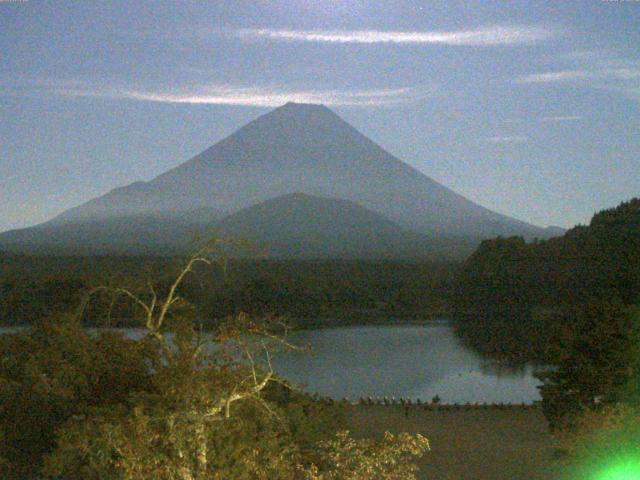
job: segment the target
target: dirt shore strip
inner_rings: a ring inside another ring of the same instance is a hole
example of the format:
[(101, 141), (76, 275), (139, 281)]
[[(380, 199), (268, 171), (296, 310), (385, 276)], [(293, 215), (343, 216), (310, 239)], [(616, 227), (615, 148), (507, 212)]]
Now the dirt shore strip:
[(421, 406), (404, 407), (400, 405), (384, 406), (357, 405), (348, 407), (349, 426), (354, 436), (359, 437), (380, 435), (386, 430), (395, 433), (405, 432), (422, 434), (429, 439), (432, 450), (419, 461), (419, 479), (438, 480), (551, 480), (558, 478), (559, 467), (553, 456), (557, 446), (553, 437), (549, 434), (546, 422), (539, 408), (482, 408), (476, 409), (426, 410)]

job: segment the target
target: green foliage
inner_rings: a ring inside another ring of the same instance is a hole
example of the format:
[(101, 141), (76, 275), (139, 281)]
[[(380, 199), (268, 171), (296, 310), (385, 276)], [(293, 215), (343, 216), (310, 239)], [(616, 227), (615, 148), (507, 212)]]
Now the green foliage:
[(131, 392), (151, 388), (149, 368), (156, 361), (153, 351), (146, 342), (133, 342), (114, 332), (104, 332), (98, 335), (90, 335), (73, 322), (47, 321), (33, 327), (28, 331), (0, 336), (0, 427), (4, 434), (0, 449), (0, 456), (7, 459), (4, 478), (25, 478), (37, 471), (44, 455), (55, 447), (55, 431), (68, 419), (92, 406), (116, 404), (129, 396)]
[(319, 445), (322, 468), (318, 468), (314, 465), (306, 473), (305, 480), (367, 480), (371, 479), (386, 480), (416, 480), (417, 467), (412, 462), (413, 457), (420, 457), (430, 449), (428, 440), (419, 434), (414, 436), (405, 433), (395, 436), (389, 432), (385, 432), (384, 439), (377, 441), (368, 439), (358, 440), (350, 438), (347, 431), (337, 432), (335, 439), (321, 442)]
[(594, 410), (587, 410), (576, 419), (574, 426), (571, 430), (562, 432), (560, 438), (566, 454), (564, 459), (565, 471), (563, 478), (570, 480), (611, 480), (640, 478), (640, 411), (637, 406), (631, 406), (621, 403), (617, 403)]
[(586, 410), (594, 410), (622, 401), (634, 401), (640, 397), (640, 392), (637, 388), (640, 377), (640, 324), (634, 310), (627, 308), (619, 302), (593, 301), (576, 307), (570, 316), (574, 329), (574, 334), (569, 343), (562, 351), (562, 357), (557, 367), (538, 375), (543, 382), (540, 389), (543, 400), (543, 411), (552, 429), (570, 429), (576, 418)]
[[(337, 428), (340, 414), (333, 409), (285, 387), (274, 377), (272, 382), (264, 383), (269, 374), (224, 356), (224, 345), (209, 356), (204, 354), (197, 357), (177, 354), (155, 369), (152, 393), (140, 392), (115, 408), (96, 407), (83, 416), (72, 417), (59, 431), (57, 448), (46, 460), (44, 474), (49, 479), (133, 479), (146, 478), (169, 479), (294, 479), (311, 472), (332, 472), (337, 468), (328, 456), (330, 452), (340, 452), (341, 445), (318, 449), (318, 442), (328, 438)], [(412, 444), (412, 437), (402, 436), (397, 439), (387, 437), (382, 447), (373, 442), (362, 444), (364, 449), (351, 451), (351, 444), (345, 444), (343, 455), (357, 454), (352, 463), (353, 474), (369, 470), (360, 463), (368, 462), (380, 471), (401, 472), (414, 471), (409, 459), (422, 443)], [(217, 344), (240, 341), (236, 333), (250, 331), (257, 335), (258, 329), (241, 325), (236, 330), (219, 332), (216, 336)], [(364, 476), (323, 476), (317, 478), (364, 478)], [(195, 344), (184, 341), (184, 354)], [(253, 359), (255, 353), (246, 353)]]
[[(274, 416), (261, 410), (255, 405), (241, 405), (230, 418), (207, 418), (192, 405), (176, 406), (164, 396), (146, 399), (132, 408), (94, 412), (91, 416), (76, 418), (61, 431), (56, 451), (48, 458), (44, 472), (47, 477), (64, 479), (107, 478), (130, 479), (148, 478), (167, 479), (200, 478), (253, 478), (254, 464), (249, 470), (248, 465), (254, 462), (265, 470), (265, 478), (288, 478), (285, 473), (292, 470), (292, 445)], [(289, 466), (280, 477), (278, 470), (284, 466)]]
[(456, 278), (453, 299), (458, 332), (469, 345), (489, 355), (522, 361), (536, 360), (555, 366), (539, 375), (543, 383), (541, 389), (543, 411), (552, 429), (563, 432), (572, 429), (575, 422), (584, 411), (595, 411), (617, 402), (635, 402), (640, 396), (640, 319), (633, 315), (633, 306), (640, 298), (640, 199), (634, 199), (613, 209), (602, 211), (594, 216), (589, 226), (579, 226), (567, 232), (563, 237), (527, 244), (520, 238), (486, 240), (463, 266)]

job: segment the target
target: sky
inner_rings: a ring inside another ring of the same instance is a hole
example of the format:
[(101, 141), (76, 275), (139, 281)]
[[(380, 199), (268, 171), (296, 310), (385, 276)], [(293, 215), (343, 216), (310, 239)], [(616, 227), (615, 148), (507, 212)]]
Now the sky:
[(87, 200), (134, 181), (149, 180), (201, 152), (251, 120), (288, 101), (325, 104), (385, 149), (430, 177), (485, 207), (541, 226), (586, 224), (594, 212), (640, 195), (640, 0), (547, 1), (400, 1), (320, 0), (169, 2), (0, 0), (0, 231), (37, 224)]

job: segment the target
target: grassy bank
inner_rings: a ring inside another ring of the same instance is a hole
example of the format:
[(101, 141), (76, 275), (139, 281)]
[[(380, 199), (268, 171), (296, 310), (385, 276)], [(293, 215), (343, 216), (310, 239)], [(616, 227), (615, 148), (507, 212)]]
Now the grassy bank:
[(409, 407), (408, 412), (403, 406), (348, 406), (349, 427), (356, 438), (383, 434), (386, 429), (393, 433), (402, 432), (419, 433), (430, 439), (431, 451), (419, 461), (420, 471), (419, 478), (433, 480), (537, 480), (557, 478), (558, 466), (555, 460), (556, 442), (549, 433), (546, 422), (540, 409), (509, 408), (504, 410), (494, 409), (480, 409), (449, 411), (430, 411), (418, 406)]

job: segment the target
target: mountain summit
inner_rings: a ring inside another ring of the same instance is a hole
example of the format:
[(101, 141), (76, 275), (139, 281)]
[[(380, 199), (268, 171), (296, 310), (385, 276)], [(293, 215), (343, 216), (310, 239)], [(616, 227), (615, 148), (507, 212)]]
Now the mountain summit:
[(50, 227), (107, 221), (133, 215), (152, 215), (165, 218), (191, 218), (195, 224), (202, 221), (196, 217), (204, 212), (213, 217), (221, 218), (270, 199), (297, 192), (320, 197), (347, 200), (385, 217), (404, 229), (431, 236), (448, 237), (484, 238), (500, 235), (548, 236), (543, 229), (491, 211), (474, 203), (440, 184), (393, 156), (358, 131), (324, 105), (288, 103), (256, 119), (193, 158), (147, 182), (136, 182), (108, 193), (67, 211), (44, 225)]

